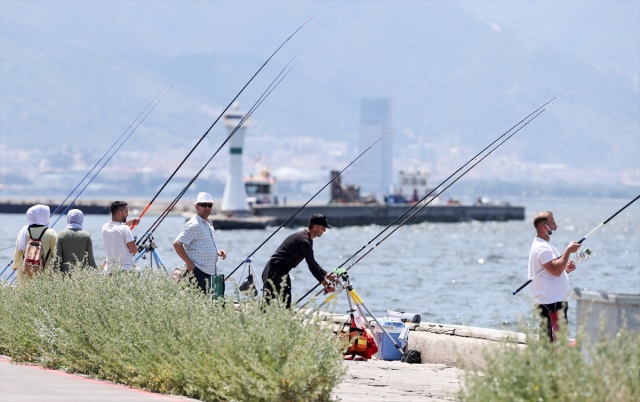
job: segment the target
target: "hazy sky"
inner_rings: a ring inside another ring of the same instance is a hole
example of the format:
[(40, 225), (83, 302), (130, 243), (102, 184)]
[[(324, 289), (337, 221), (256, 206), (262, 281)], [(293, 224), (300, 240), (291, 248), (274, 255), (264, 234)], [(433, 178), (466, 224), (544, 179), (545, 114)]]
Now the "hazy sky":
[[(446, 173), (501, 132), (551, 97), (569, 92), (562, 102), (477, 171), (488, 176), (516, 174), (520, 160), (523, 177), (535, 176), (535, 166), (565, 166), (557, 177), (597, 177), (590, 169), (604, 170), (603, 179), (627, 170), (640, 178), (640, 94), (640, 1), (578, 1), (348, 2), (292, 1), (277, 2), (133, 1), (0, 1), (0, 6), (0, 135), (4, 153), (28, 141), (45, 143), (53, 152), (103, 151), (161, 87), (176, 86), (127, 146), (125, 151), (187, 148), (197, 140), (218, 113), (275, 48), (300, 24), (313, 16), (314, 20), (290, 41), (240, 99), (248, 107), (277, 72), (292, 57), (298, 62), (291, 74), (255, 114), (252, 134), (275, 138), (271, 166), (305, 169), (305, 162), (323, 163), (325, 148), (312, 155), (281, 139), (312, 137), (334, 142), (356, 143), (360, 99), (364, 96), (392, 97), (396, 147), (410, 165), (434, 158), (429, 168)], [(185, 154), (183, 149), (161, 159), (179, 161)], [(215, 129), (206, 147), (214, 148), (221, 129)], [(325, 161), (327, 165), (344, 165), (344, 158)], [(194, 161), (204, 161), (206, 153), (194, 157)], [(546, 152), (530, 152), (541, 145)], [(58, 146), (68, 142), (70, 151)], [(349, 148), (347, 157), (357, 152)]]

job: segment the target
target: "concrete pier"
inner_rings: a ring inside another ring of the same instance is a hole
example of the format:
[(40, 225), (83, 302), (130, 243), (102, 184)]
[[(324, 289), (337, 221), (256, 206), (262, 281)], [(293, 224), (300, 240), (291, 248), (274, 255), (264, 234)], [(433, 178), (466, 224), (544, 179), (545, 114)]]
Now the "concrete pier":
[[(389, 225), (401, 216), (397, 223), (401, 223), (421, 207), (417, 206), (405, 214), (411, 206), (410, 204), (313, 204), (307, 206), (288, 226), (306, 226), (310, 214), (321, 213), (327, 217), (332, 226), (337, 227), (360, 225)], [(409, 219), (407, 223), (412, 224), (424, 222), (448, 222), (524, 220), (525, 207), (505, 205), (429, 205)], [(279, 206), (257, 204), (252, 206), (248, 214), (218, 213), (210, 217), (216, 229), (230, 230), (235, 229), (263, 229), (269, 226), (278, 226), (288, 221), (300, 209), (301, 205)], [(25, 213), (29, 207), (39, 203), (49, 205), (52, 213), (62, 200), (52, 199), (14, 200), (2, 199), (0, 203), (0, 213)], [(74, 204), (74, 208), (79, 208), (86, 214), (94, 214), (109, 215), (109, 206), (112, 200), (83, 200)], [(169, 215), (194, 214), (192, 200), (181, 200), (170, 210)], [(130, 217), (141, 213), (148, 204), (146, 200), (128, 199)], [(172, 201), (159, 199), (155, 201), (147, 212), (148, 215), (158, 215), (163, 213)]]
[[(309, 215), (316, 213), (321, 213), (325, 215), (332, 226), (340, 227), (344, 226), (377, 224), (382, 225), (389, 225), (406, 212), (412, 206), (409, 204), (313, 204), (306, 207), (303, 213), (298, 216), (293, 224), (304, 226)], [(495, 221), (524, 220), (525, 214), (525, 208), (521, 206), (499, 205), (439, 205), (433, 206), (429, 205), (409, 219), (407, 223), (436, 222), (462, 222), (475, 220), (480, 221)], [(276, 206), (254, 205), (251, 212), (257, 216), (267, 216), (274, 217), (280, 225), (291, 217), (299, 208), (299, 206)], [(401, 218), (398, 223), (412, 215), (421, 206), (417, 206)]]

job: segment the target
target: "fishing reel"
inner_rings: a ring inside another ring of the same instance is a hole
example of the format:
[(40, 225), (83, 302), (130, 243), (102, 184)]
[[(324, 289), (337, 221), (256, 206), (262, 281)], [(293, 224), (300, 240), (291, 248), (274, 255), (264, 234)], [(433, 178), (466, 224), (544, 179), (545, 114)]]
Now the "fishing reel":
[(326, 286), (332, 285), (334, 288), (334, 293), (337, 294), (343, 291), (349, 284), (349, 275), (347, 274), (347, 270), (339, 268), (334, 268), (332, 273), (336, 275), (335, 279), (329, 282)]
[[(157, 247), (152, 235), (150, 235), (147, 239), (147, 240), (146, 244), (142, 244), (138, 245), (138, 253), (145, 252), (151, 252), (157, 248)], [(146, 253), (141, 257), (146, 260)], [(137, 241), (137, 236), (134, 236), (134, 241)]]

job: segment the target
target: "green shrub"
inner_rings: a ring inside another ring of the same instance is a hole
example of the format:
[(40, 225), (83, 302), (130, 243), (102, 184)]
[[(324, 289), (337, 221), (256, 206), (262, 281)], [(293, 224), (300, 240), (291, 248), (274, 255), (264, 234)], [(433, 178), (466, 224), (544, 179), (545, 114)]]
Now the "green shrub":
[[(578, 336), (578, 346), (570, 347), (568, 342), (558, 341), (551, 343), (546, 336), (537, 337), (532, 330), (526, 328), (522, 331), (527, 333), (527, 346), (523, 348), (515, 344), (508, 344), (501, 348), (493, 348), (484, 355), (488, 368), (482, 372), (466, 369), (464, 385), (457, 395), (457, 400), (472, 402), (560, 401), (567, 402), (576, 401), (611, 402), (640, 401), (640, 333), (621, 331), (615, 339), (602, 338), (598, 343), (591, 343), (586, 335), (579, 331)], [(566, 339), (566, 333), (561, 333), (558, 339)]]
[(340, 346), (330, 328), (313, 320), (309, 321), (276, 303), (261, 308), (259, 300), (248, 300), (235, 307), (231, 299), (213, 302), (198, 290), (183, 283), (177, 285), (168, 276), (146, 272), (138, 275), (119, 271), (107, 277), (94, 270), (74, 270), (73, 275), (43, 274), (21, 287), (0, 286), (0, 353), (10, 356), (17, 362), (29, 362), (48, 367), (86, 374), (153, 391), (187, 396), (206, 401), (246, 400), (257, 401), (329, 401), (331, 392), (345, 374)]

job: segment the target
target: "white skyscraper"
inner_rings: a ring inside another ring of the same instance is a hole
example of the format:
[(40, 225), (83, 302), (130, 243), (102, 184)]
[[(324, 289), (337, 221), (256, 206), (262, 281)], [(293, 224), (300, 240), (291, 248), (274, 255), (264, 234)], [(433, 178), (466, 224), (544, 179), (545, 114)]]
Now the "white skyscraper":
[[(361, 194), (374, 193), (379, 201), (391, 190), (393, 171), (393, 146), (392, 135), (386, 137), (379, 143), (365, 154), (354, 166), (355, 182), (361, 186)], [(358, 137), (359, 153), (362, 152), (391, 129), (391, 100), (387, 98), (362, 98), (361, 112)]]

